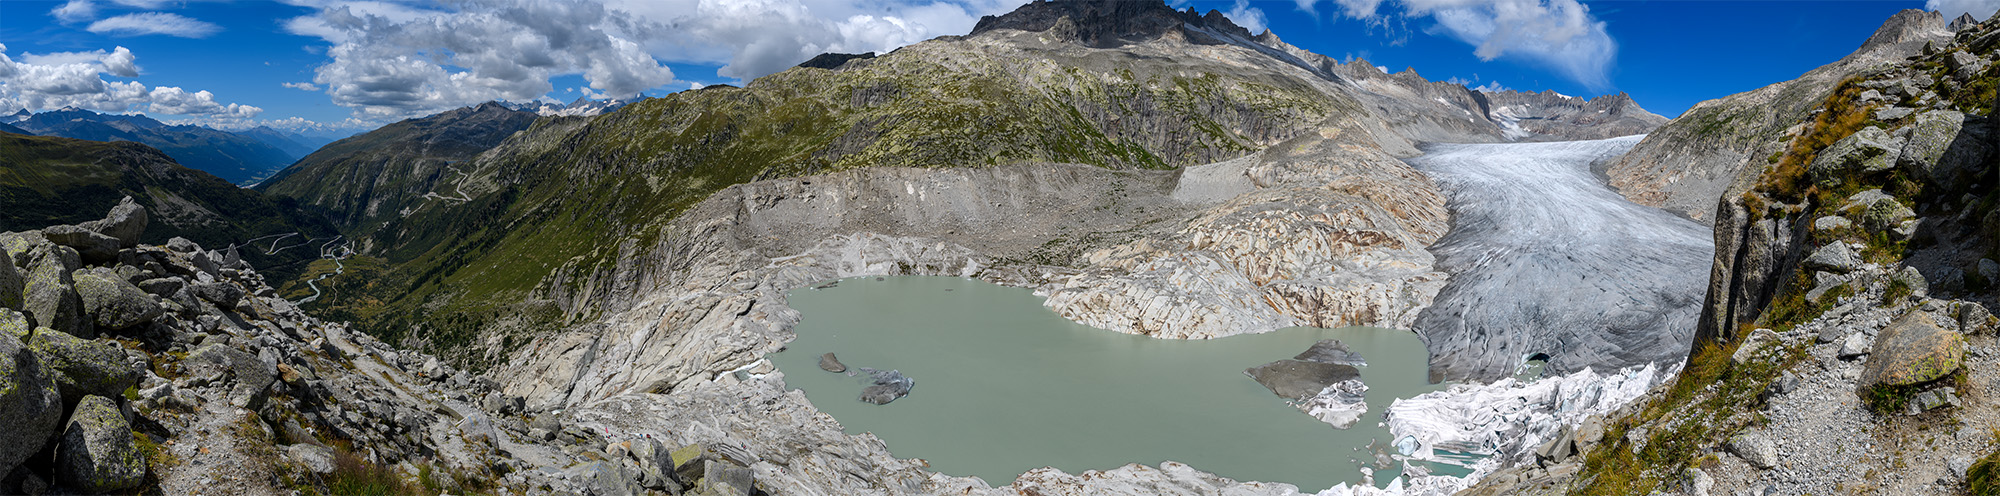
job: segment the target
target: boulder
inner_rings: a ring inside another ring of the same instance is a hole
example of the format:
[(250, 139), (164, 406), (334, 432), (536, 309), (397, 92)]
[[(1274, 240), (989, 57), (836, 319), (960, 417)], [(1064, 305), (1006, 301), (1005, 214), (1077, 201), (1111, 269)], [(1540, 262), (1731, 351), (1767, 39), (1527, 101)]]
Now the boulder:
[(114, 206), (104, 219), (82, 223), (79, 227), (116, 239), (121, 248), (136, 247), (147, 226), (148, 216), (145, 209), (134, 201), (132, 197), (126, 195), (118, 205)]
[(1941, 378), (1957, 370), (1962, 362), (1965, 348), (1964, 339), (1960, 333), (1944, 329), (1937, 325), (1928, 312), (1912, 311), (1896, 320), (1879, 333), (1871, 350), (1871, 356), (1858, 384), (1864, 388), (1879, 386), (1899, 386), (1923, 383)]
[(223, 309), (233, 309), (244, 296), (244, 291), (234, 284), (223, 282), (212, 282), (191, 284), (187, 289), (191, 295), (210, 302)]
[(317, 474), (331, 474), (335, 468), (335, 453), (333, 449), (308, 443), (300, 443), (285, 447), (284, 456), (297, 465)]
[(1977, 263), (1975, 269), (1978, 274), (1987, 281), (1989, 285), (2000, 284), (2000, 262), (1996, 262), (1990, 259), (1982, 258)]
[(111, 262), (117, 259), (120, 243), (118, 239), (72, 225), (58, 225), (42, 229), (42, 235), (55, 244), (75, 249), (85, 263), (100, 263)]
[(1873, 112), (1874, 120), (1886, 122), (1896, 121), (1910, 115), (1915, 112), (1915, 109), (1904, 107), (1885, 107)]
[(1359, 372), (1355, 366), (1323, 362), (1287, 359), (1275, 361), (1245, 370), (1245, 374), (1252, 378), (1280, 397), (1293, 400), (1298, 400), (1316, 395), (1328, 386), (1340, 382), (1358, 378)]
[(1872, 348), (1871, 342), (1865, 333), (1856, 332), (1849, 335), (1843, 340), (1840, 348), (1836, 354), (1837, 358), (1845, 359), (1857, 357), (1869, 354)]
[(753, 472), (748, 468), (720, 460), (712, 459), (705, 461), (702, 479), (699, 488), (701, 494), (716, 496), (749, 496), (753, 490)]
[(1746, 364), (1757, 356), (1764, 348), (1781, 342), (1780, 338), (1773, 329), (1759, 328), (1754, 330), (1732, 354), (1731, 361), (1738, 365)]
[(80, 298), (83, 311), (100, 330), (123, 330), (149, 323), (164, 313), (162, 306), (155, 301), (154, 296), (149, 294), (121, 278), (112, 277), (108, 274), (79, 271), (73, 275), (74, 287)]
[(842, 373), (847, 370), (847, 366), (840, 362), (833, 352), (828, 352), (821, 355), (819, 363), (819, 367), (824, 371), (836, 373)]
[(1958, 308), (1958, 318), (1961, 331), (1968, 334), (1980, 334), (1991, 330), (1994, 320), (1990, 312), (1981, 304), (1974, 302), (1963, 302)]
[(80, 298), (74, 290), (71, 274), (76, 265), (67, 262), (76, 252), (66, 247), (47, 245), (34, 248), (24, 288), (23, 310), (38, 327), (45, 327), (78, 336), (94, 336), (94, 331), (82, 317)]
[(81, 339), (71, 335), (41, 329), (27, 346), (56, 373), (55, 378), (66, 405), (73, 404), (86, 396), (120, 397), (126, 389), (136, 386), (141, 374), (128, 363), (125, 350), (112, 342)]
[(1902, 142), (1875, 126), (1869, 126), (1835, 142), (1820, 153), (1809, 167), (1808, 172), (1815, 183), (1827, 187), (1837, 185), (1844, 178), (1851, 175), (1886, 171), (1895, 166), (1897, 155), (1902, 147)]
[(1980, 139), (1960, 139), (1967, 117), (1962, 113), (1950, 110), (1935, 110), (1919, 114), (1911, 127), (1910, 138), (1897, 160), (1899, 166), (1910, 172), (1912, 176), (1936, 185), (1951, 187), (1969, 178), (1983, 162), (1988, 151), (1986, 145)]
[(1891, 198), (1884, 198), (1871, 203), (1862, 214), (1862, 225), (1870, 231), (1882, 231), (1897, 227), (1905, 221), (1916, 218), (1915, 212), (1901, 202)]
[(1769, 469), (1775, 467), (1779, 461), (1775, 444), (1761, 435), (1743, 434), (1734, 437), (1727, 442), (1726, 448), (1753, 466), (1759, 469)]
[[(1905, 267), (1889, 276), (1894, 281), (1901, 282), (1910, 288), (1912, 294), (1916, 296), (1924, 296), (1929, 294), (1929, 283), (1927, 278), (1922, 274), (1920, 270), (1914, 267)], [(1885, 304), (1893, 304), (1897, 302), (1885, 302)]]
[(1807, 268), (1815, 270), (1826, 270), (1841, 273), (1846, 273), (1860, 268), (1862, 264), (1859, 255), (1845, 243), (1836, 241), (1821, 247), (1808, 256), (1805, 262)]
[[(61, 422), (64, 406), (52, 371), (11, 332), (0, 332), (0, 474), (8, 473), (42, 449), (55, 434)], [(0, 310), (0, 314), (12, 314), (7, 310)]]
[(143, 481), (146, 471), (144, 455), (135, 446), (131, 428), (115, 402), (102, 396), (88, 396), (78, 403), (65, 428), (56, 452), (56, 474), (58, 483), (87, 494), (102, 493), (137, 487)]
[(240, 407), (255, 409), (260, 407), (276, 378), (256, 356), (231, 348), (224, 344), (217, 343), (204, 345), (188, 355), (188, 359), (182, 364), (188, 369), (189, 375), (200, 377), (222, 372), (231, 373), (237, 382), (230, 395), (231, 404)]

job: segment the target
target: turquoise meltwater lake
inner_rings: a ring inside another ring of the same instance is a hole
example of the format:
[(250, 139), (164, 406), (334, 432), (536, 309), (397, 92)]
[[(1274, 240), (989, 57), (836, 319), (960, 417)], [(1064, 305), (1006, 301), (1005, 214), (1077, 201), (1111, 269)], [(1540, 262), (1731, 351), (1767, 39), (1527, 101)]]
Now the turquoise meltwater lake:
[[(1003, 486), (1025, 471), (1050, 466), (1072, 473), (1173, 460), (1232, 479), (1292, 483), (1309, 492), (1361, 480), (1360, 468), (1393, 441), (1380, 425), (1382, 412), (1393, 400), (1442, 388), (1429, 383), (1425, 346), (1414, 333), (1380, 328), (1298, 328), (1209, 340), (1164, 340), (1092, 328), (1060, 318), (1028, 290), (951, 277), (848, 278), (827, 289), (801, 289), (790, 293), (789, 304), (804, 314), (786, 351), (770, 355), (790, 387), (803, 390), (817, 408), (835, 417), (849, 433), (873, 432), (899, 457), (925, 459), (936, 472), (975, 477)], [(1244, 374), (1244, 369), (1297, 355), (1321, 339), (1339, 339), (1368, 361), (1361, 369), (1369, 412), (1350, 429), (1337, 429), (1303, 413)], [(818, 368), (819, 354), (832, 352), (849, 367), (899, 371), (916, 382), (909, 395), (883, 406), (858, 401), (867, 376), (829, 373)], [(1378, 477), (1383, 485), (1400, 470), (1392, 466)]]

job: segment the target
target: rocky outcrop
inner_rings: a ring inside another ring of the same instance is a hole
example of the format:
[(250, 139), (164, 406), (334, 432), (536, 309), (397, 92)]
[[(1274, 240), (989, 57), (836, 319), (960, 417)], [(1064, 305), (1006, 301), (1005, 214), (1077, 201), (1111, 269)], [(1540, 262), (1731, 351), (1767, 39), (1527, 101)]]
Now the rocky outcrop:
[(113, 401), (100, 396), (88, 396), (78, 403), (69, 419), (57, 448), (56, 482), (88, 494), (102, 493), (132, 488), (142, 483), (146, 473), (146, 460), (133, 444), (134, 437), (130, 426)]
[[(1800, 126), (1842, 80), (1855, 75), (1875, 71), (1920, 53), (1927, 43), (1948, 43), (1953, 37), (1942, 16), (1935, 12), (1905, 10), (1895, 15), (1853, 53), (1836, 62), (1811, 70), (1797, 79), (1698, 104), (1673, 121), (1648, 134), (1647, 138), (1605, 170), (1614, 189), (1637, 203), (1656, 206), (1700, 222), (1714, 224), (1720, 234), (1741, 229), (1722, 227), (1716, 203), (1718, 198), (1732, 198), (1746, 191), (1769, 164), (1773, 155), (1783, 152), (1791, 139), (1802, 131)], [(1718, 249), (1726, 244), (1718, 237)]]

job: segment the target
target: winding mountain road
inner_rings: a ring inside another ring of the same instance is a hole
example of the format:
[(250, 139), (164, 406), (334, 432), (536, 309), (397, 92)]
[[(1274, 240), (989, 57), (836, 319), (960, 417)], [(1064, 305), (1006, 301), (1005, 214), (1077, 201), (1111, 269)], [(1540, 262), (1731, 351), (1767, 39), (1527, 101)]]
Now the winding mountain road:
[(1657, 361), (1678, 360), (1687, 354), (1707, 283), (1714, 245), (1711, 229), (1655, 208), (1634, 204), (1610, 189), (1591, 169), (1592, 165), (1617, 158), (1641, 140), (1640, 135), (1602, 140), (1543, 143), (1433, 145), (1424, 155), (1406, 161), (1432, 178), (1446, 194), (1453, 217), (1453, 229), (1430, 249), (1451, 278), (1432, 305), (1418, 316), (1414, 328), (1428, 344), (1433, 378), (1488, 381), (1507, 376), (1527, 358), (1545, 354), (1549, 374), (1565, 374), (1588, 366), (1600, 371)]

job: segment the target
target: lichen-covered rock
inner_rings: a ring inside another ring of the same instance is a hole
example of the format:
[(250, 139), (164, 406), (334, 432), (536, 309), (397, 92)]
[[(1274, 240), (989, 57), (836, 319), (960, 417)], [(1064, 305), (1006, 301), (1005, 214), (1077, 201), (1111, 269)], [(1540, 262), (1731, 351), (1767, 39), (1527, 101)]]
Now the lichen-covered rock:
[(80, 297), (74, 291), (71, 273), (81, 263), (70, 263), (76, 258), (75, 251), (69, 248), (52, 245), (41, 245), (32, 248), (24, 292), (23, 312), (28, 314), (37, 327), (45, 327), (78, 336), (91, 336), (94, 331), (82, 318)]
[(1900, 139), (1892, 137), (1878, 127), (1870, 126), (1837, 141), (1820, 153), (1810, 166), (1808, 172), (1815, 183), (1824, 186), (1835, 186), (1845, 175), (1886, 171), (1895, 166), (1898, 153), (1903, 145)]
[(1962, 363), (1965, 346), (1963, 337), (1960, 333), (1940, 328), (1928, 312), (1912, 311), (1884, 328), (1877, 337), (1859, 384), (1863, 387), (1912, 385), (1935, 380), (1956, 371)]
[[(10, 472), (44, 446), (55, 433), (62, 419), (63, 407), (57, 386), (45, 364), (24, 346), (13, 332), (0, 332), (0, 473)], [(0, 326), (5, 326), (7, 321), (22, 322), (21, 317), (9, 310), (0, 309)]]
[(23, 292), (26, 281), (25, 276), (14, 265), (10, 257), (4, 260), (0, 260), (0, 308), (18, 310), (22, 308), (23, 300)]
[(151, 322), (165, 311), (150, 295), (122, 279), (109, 274), (80, 271), (73, 275), (74, 287), (80, 298), (84, 312), (100, 330), (123, 330)]
[(0, 252), (4, 252), (10, 262), (18, 267), (25, 267), (30, 260), (30, 251), (34, 246), (51, 244), (37, 231), (26, 231), (24, 232), (10, 232), (0, 233)]
[(75, 249), (85, 262), (98, 263), (116, 260), (120, 244), (119, 240), (81, 227), (70, 225), (59, 225), (42, 229), (43, 236), (53, 243)]
[(1862, 222), (1864, 226), (1871, 231), (1880, 231), (1896, 227), (1903, 222), (1915, 218), (1915, 212), (1892, 197), (1874, 201), (1863, 213)]
[(56, 473), (58, 482), (72, 489), (88, 494), (102, 493), (135, 487), (143, 482), (146, 471), (144, 455), (134, 445), (133, 432), (114, 401), (100, 396), (88, 396), (78, 403), (66, 426), (57, 450)]
[(128, 196), (122, 199), (118, 205), (114, 206), (104, 219), (82, 223), (79, 227), (116, 239), (122, 248), (136, 247), (147, 226), (148, 218), (146, 210), (135, 202), (132, 197)]
[(140, 373), (128, 363), (125, 351), (112, 342), (87, 340), (63, 333), (53, 332), (43, 329), (35, 334), (28, 347), (56, 373), (55, 378), (66, 404), (71, 404), (89, 395), (116, 397), (137, 383)]

